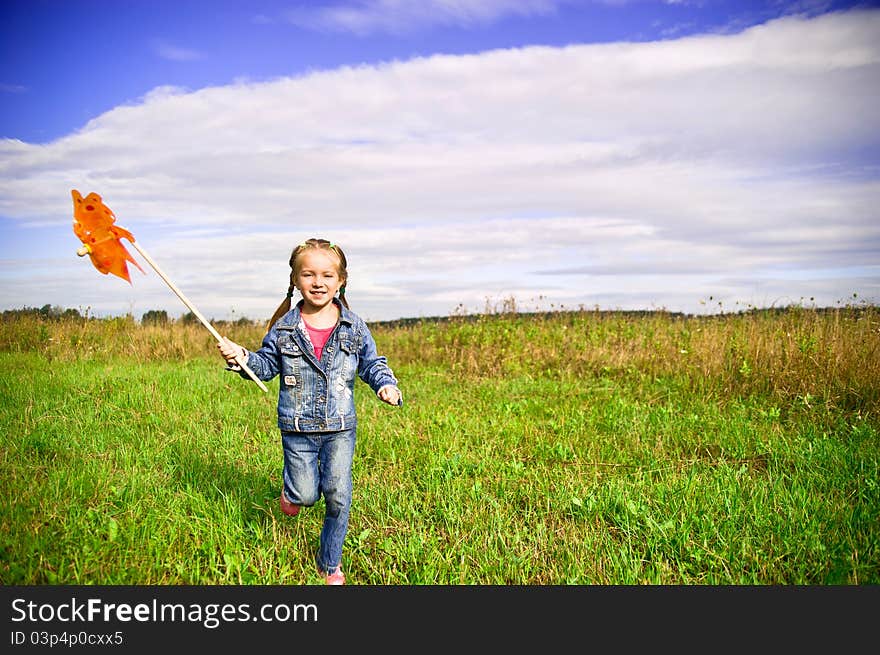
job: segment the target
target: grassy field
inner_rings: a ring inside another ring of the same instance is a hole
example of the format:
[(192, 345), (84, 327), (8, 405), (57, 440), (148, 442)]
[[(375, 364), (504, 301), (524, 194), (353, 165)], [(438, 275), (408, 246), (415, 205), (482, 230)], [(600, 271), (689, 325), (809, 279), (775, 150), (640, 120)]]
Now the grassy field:
[[(821, 310), (801, 307), (705, 316), (588, 311), (527, 314), (512, 312), (373, 325), (376, 340), (400, 379), (407, 403), (399, 410), (381, 403), (358, 381), (356, 396), (360, 424), (354, 472), (355, 496), (343, 563), (350, 584), (492, 584), (859, 585), (880, 583), (880, 309), (864, 305)], [(278, 511), (281, 453), (274, 415), (278, 380), (269, 383), (269, 394), (225, 371), (209, 333), (198, 325), (141, 326), (131, 319), (55, 320), (22, 314), (0, 321), (1, 485), (0, 583), (6, 584), (318, 584), (313, 560), (324, 509), (320, 503), (291, 520)], [(263, 326), (241, 323), (217, 328), (251, 348), (259, 344)]]

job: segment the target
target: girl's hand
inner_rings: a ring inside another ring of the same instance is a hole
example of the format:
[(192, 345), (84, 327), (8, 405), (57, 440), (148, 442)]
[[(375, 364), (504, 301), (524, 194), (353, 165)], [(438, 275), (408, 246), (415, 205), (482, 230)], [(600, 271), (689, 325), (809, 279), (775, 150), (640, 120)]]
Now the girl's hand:
[(236, 366), (236, 356), (244, 359), (245, 355), (244, 348), (241, 346), (224, 337), (224, 342), (218, 342), (217, 346), (221, 355), (227, 362), (228, 366)]
[(381, 400), (391, 405), (398, 405), (402, 404), (402, 395), (399, 389), (394, 386), (386, 386), (379, 390), (378, 395)]

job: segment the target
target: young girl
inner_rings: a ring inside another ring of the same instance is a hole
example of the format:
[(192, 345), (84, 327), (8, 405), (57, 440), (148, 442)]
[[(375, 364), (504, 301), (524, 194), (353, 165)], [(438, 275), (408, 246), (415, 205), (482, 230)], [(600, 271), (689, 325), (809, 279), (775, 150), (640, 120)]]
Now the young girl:
[[(383, 356), (378, 355), (375, 342), (365, 322), (350, 310), (345, 295), (347, 259), (340, 247), (326, 240), (312, 238), (295, 247), (290, 258), (291, 276), (287, 295), (271, 319), (269, 329), (259, 350), (252, 352), (227, 339), (217, 347), (231, 369), (246, 377), (234, 360), (238, 354), (261, 380), (269, 380), (277, 375), (281, 376), (277, 410), (284, 457), (283, 480), (280, 505), (285, 515), (296, 516), (302, 506), (313, 506), (323, 493), (326, 507), (316, 563), (327, 584), (345, 584), (345, 578), (341, 568), (343, 542), (346, 535), (352, 496), (351, 469), (356, 437), (356, 419), (353, 391), (356, 374), (368, 384), (384, 402), (393, 405), (403, 404), (398, 382)], [(298, 289), (303, 298), (291, 309), (291, 299), (294, 289)]]

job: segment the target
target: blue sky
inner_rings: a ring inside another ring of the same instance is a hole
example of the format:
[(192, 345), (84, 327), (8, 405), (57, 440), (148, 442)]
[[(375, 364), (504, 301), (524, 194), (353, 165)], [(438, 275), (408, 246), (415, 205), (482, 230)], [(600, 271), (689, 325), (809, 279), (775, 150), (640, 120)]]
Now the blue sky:
[(207, 316), (267, 318), (286, 288), (287, 256), (297, 241), (322, 235), (344, 244), (351, 262), (350, 299), (367, 320), (447, 314), (460, 306), (475, 312), (512, 296), (523, 309), (588, 306), (703, 312), (720, 300), (725, 309), (797, 302), (827, 303), (880, 297), (880, 118), (880, 11), (872, 3), (607, 0), (512, 0), (292, 2), (272, 1), (6, 0), (0, 11), (0, 309), (56, 304), (108, 315), (162, 308), (177, 316), (185, 309), (153, 272), (132, 275), (132, 285), (102, 276), (75, 253), (69, 189), (100, 192), (119, 219)]

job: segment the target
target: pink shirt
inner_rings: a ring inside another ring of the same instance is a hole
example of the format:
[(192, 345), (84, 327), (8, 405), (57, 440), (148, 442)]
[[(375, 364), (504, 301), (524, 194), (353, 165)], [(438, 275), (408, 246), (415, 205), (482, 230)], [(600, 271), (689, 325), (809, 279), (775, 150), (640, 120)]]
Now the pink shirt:
[(328, 328), (320, 329), (314, 328), (304, 321), (311, 341), (313, 346), (316, 358), (320, 361), (322, 354), (323, 348), (336, 326), (335, 325)]

